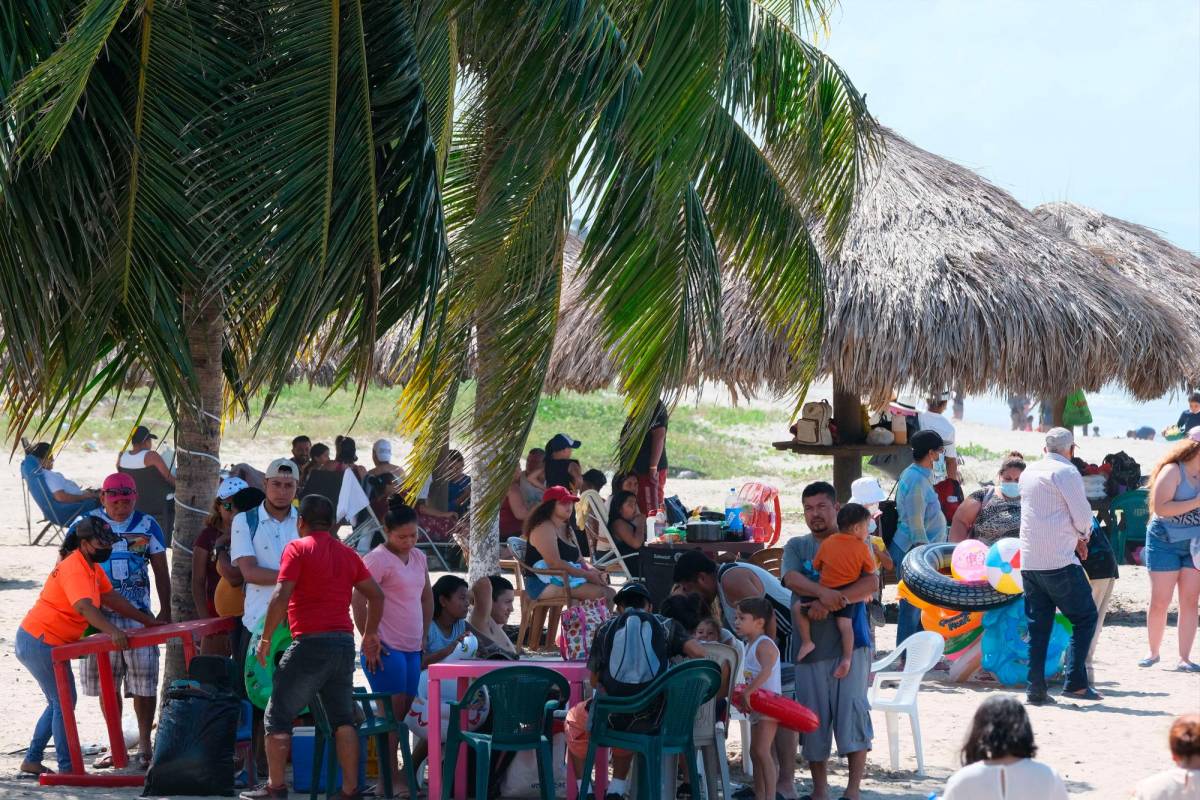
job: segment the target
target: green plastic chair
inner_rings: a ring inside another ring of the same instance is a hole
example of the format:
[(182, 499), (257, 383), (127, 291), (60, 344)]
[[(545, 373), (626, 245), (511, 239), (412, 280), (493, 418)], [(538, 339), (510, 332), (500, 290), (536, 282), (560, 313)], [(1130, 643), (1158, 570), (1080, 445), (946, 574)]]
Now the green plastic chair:
[[(565, 677), (547, 668), (530, 666), (513, 666), (492, 671), (474, 680), (459, 700), (450, 704), (450, 714), (443, 758), (442, 800), (448, 800), (452, 795), (460, 745), (465, 743), (476, 755), (476, 799), (487, 798), (492, 751), (536, 751), (541, 797), (546, 800), (554, 797), (555, 786), (553, 771), (552, 724), (554, 711), (567, 702), (571, 688)], [(481, 689), (486, 689), (491, 698), (491, 733), (485, 733), (461, 730), (461, 716)], [(557, 690), (558, 698), (552, 696)]]
[[(375, 738), (380, 779), (386, 799), (394, 797), (390, 760), (389, 734), (397, 735), (403, 761), (403, 767), (411, 798), (417, 797), (418, 787), (409, 744), (408, 727), (396, 719), (391, 703), (392, 695), (387, 693), (372, 693), (355, 686), (353, 699), (361, 705), (365, 718), (358, 726), (359, 741)], [(310, 800), (315, 800), (321, 788), (321, 764), (325, 761), (325, 793), (327, 797), (337, 792), (337, 759), (333, 733), (321, 699), (317, 695), (311, 705), (315, 723)], [(376, 700), (385, 712), (382, 717), (376, 715)]]
[(1144, 489), (1128, 490), (1112, 499), (1110, 506), (1110, 512), (1116, 523), (1111, 537), (1114, 553), (1119, 563), (1125, 563), (1127, 543), (1144, 544), (1150, 515), (1148, 507), (1148, 491)]
[[(692, 777), (700, 774), (693, 734), (695, 718), (700, 708), (717, 694), (721, 683), (721, 669), (712, 661), (698, 659), (683, 662), (659, 676), (638, 694), (625, 697), (597, 694), (593, 700), (588, 747), (583, 767), (579, 797), (587, 797), (597, 747), (619, 748), (635, 753), (639, 760), (637, 797), (641, 800), (662, 800), (662, 778), (665, 756), (678, 755), (687, 761)], [(658, 731), (651, 733), (638, 733), (614, 729), (610, 723), (610, 714), (633, 714), (646, 710), (661, 699), (663, 709), (670, 709), (671, 713), (662, 713)]]

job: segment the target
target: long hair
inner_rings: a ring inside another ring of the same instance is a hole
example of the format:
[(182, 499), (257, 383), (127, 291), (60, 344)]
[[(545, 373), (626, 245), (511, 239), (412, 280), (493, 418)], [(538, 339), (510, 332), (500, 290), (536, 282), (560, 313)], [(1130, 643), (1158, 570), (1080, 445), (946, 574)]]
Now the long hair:
[(611, 496), (609, 504), (609, 516), (607, 522), (608, 529), (612, 532), (614, 523), (619, 519), (623, 519), (620, 515), (620, 509), (629, 498), (637, 498), (634, 493), (622, 490), (618, 490)]
[(1173, 445), (1154, 467), (1150, 477), (1151, 496), (1153, 492), (1153, 488), (1162, 469), (1171, 464), (1180, 464), (1193, 458), (1200, 453), (1200, 443), (1189, 438), (1185, 438)]
[(356, 444), (353, 438), (346, 436), (337, 436), (335, 440), (336, 454), (335, 461), (345, 464), (352, 464), (357, 463)]
[(222, 525), (223, 521), (221, 514), (221, 507), (223, 502), (220, 497), (215, 497), (213, 503), (212, 507), (204, 523), (206, 527), (220, 529)]
[(1037, 751), (1030, 721), (1023, 705), (1012, 696), (993, 696), (984, 701), (977, 709), (961, 753), (964, 766), (983, 760), (1002, 758), (1008, 756), (1020, 758), (1033, 758)]
[(456, 575), (448, 574), (442, 576), (433, 584), (432, 588), (435, 610), (434, 616), (435, 618), (442, 612), (442, 601), (454, 595), (458, 590), (468, 588), (467, 581)]
[(522, 534), (525, 538), (539, 525), (552, 519), (557, 503), (555, 500), (546, 500), (537, 505), (530, 513), (524, 522)]

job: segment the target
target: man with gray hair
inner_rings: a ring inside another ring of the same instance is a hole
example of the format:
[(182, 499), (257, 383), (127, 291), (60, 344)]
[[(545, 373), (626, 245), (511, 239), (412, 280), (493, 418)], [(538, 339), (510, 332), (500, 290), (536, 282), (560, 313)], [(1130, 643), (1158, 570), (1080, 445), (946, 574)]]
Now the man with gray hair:
[(1073, 626), (1070, 662), (1067, 667), (1063, 696), (1075, 699), (1098, 700), (1103, 698), (1089, 683), (1086, 660), (1098, 617), (1087, 577), (1079, 558), (1087, 558), (1087, 543), (1091, 532), (1092, 516), (1081, 475), (1071, 460), (1075, 450), (1073, 435), (1069, 429), (1057, 427), (1047, 431), (1044, 458), (1029, 465), (1020, 478), (1021, 513), (1020, 536), (1020, 560), (1030, 644), (1027, 702), (1032, 705), (1054, 704), (1047, 690), (1045, 666), (1048, 645), (1057, 610), (1061, 610)]

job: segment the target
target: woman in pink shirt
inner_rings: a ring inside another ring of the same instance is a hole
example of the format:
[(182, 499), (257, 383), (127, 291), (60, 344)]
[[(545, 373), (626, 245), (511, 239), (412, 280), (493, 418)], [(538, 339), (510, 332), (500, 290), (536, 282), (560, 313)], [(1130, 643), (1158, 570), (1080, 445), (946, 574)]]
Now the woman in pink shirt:
[[(385, 517), (386, 540), (362, 558), (371, 575), (383, 590), (386, 600), (379, 630), (382, 645), (379, 668), (373, 672), (363, 658), (363, 667), (373, 692), (393, 694), (392, 703), (396, 719), (406, 719), (418, 689), (424, 636), (433, 616), (433, 598), (425, 555), (415, 547), (417, 538), (417, 513), (407, 505), (395, 504)], [(356, 624), (361, 628), (365, 619), (366, 599), (355, 592), (353, 607)], [(391, 736), (391, 761), (394, 785), (399, 785), (400, 779), (396, 736)]]

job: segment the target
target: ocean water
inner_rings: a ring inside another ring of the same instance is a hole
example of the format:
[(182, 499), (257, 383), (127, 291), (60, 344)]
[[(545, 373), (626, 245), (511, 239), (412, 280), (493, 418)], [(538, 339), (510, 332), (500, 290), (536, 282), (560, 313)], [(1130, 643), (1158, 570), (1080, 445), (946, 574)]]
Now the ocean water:
[[(1157, 433), (1176, 422), (1181, 412), (1187, 409), (1186, 394), (1178, 393), (1146, 402), (1139, 401), (1118, 389), (1113, 389), (1087, 394), (1087, 401), (1093, 417), (1093, 426), (1098, 426), (1102, 436), (1123, 437), (1128, 431), (1150, 425)], [(1010, 428), (1010, 414), (1006, 396), (981, 395), (966, 397), (964, 407), (964, 420), (1004, 428)], [(1032, 411), (1036, 430), (1040, 406), (1036, 405)]]

